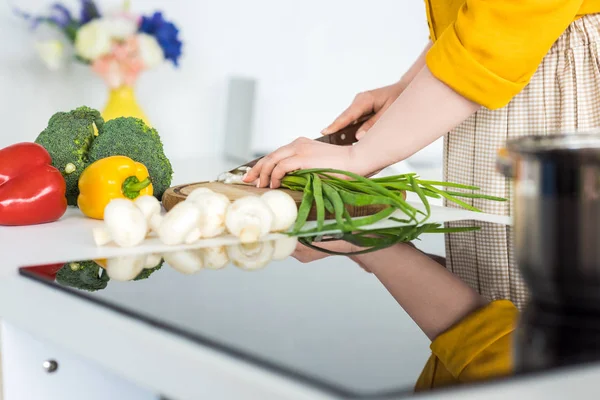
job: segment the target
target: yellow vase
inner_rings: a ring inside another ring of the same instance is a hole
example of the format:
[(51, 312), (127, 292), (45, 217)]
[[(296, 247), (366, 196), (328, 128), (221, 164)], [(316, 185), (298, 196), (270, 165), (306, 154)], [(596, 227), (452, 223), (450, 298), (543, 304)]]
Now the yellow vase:
[(102, 115), (105, 121), (120, 117), (135, 117), (141, 119), (149, 126), (150, 126), (148, 119), (136, 100), (135, 92), (132, 86), (120, 86), (122, 87), (110, 90), (108, 100), (102, 113)]

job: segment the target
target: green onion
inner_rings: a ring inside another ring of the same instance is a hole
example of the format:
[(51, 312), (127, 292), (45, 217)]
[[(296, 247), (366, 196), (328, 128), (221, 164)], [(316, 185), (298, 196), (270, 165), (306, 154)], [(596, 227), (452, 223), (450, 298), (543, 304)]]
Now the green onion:
[[(435, 224), (425, 224), (431, 215), (431, 208), (428, 198), (443, 198), (465, 209), (477, 212), (481, 211), (459, 198), (478, 199), (493, 201), (507, 201), (503, 198), (477, 193), (478, 187), (456, 183), (427, 180), (421, 180), (417, 174), (411, 173), (371, 179), (346, 171), (334, 169), (305, 169), (289, 173), (282, 179), (282, 186), (291, 190), (304, 192), (298, 212), (298, 216), (291, 235), (317, 234), (324, 232), (339, 231), (343, 234), (355, 234), (358, 228), (373, 224), (386, 218), (407, 224), (414, 223), (413, 230), (409, 229), (405, 226), (381, 231), (373, 237), (373, 231), (369, 231), (369, 238), (358, 235), (353, 240), (360, 240), (365, 243), (371, 243), (375, 240), (382, 244), (389, 243), (400, 240), (415, 240), (421, 233), (450, 233), (474, 230), (470, 228), (455, 228), (451, 229), (441, 228)], [(383, 210), (366, 217), (352, 218), (348, 209), (374, 205), (382, 206)], [(415, 193), (423, 205), (425, 212), (410, 205), (403, 197), (408, 192)], [(315, 208), (317, 228), (308, 230), (302, 230), (313, 207)], [(325, 224), (326, 212), (335, 218), (331, 223)], [(403, 213), (405, 218), (390, 217), (397, 211)], [(461, 192), (441, 189), (443, 188), (461, 189)], [(339, 178), (344, 175), (347, 179)]]

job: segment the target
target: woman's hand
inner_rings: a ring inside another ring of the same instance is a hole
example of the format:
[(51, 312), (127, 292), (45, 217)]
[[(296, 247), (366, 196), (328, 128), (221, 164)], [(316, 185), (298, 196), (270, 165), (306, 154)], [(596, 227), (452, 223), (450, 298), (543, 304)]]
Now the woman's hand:
[[(306, 246), (299, 242), (297, 245), (296, 249), (292, 256), (302, 263), (308, 263), (329, 257), (330, 254)], [(348, 242), (341, 240), (337, 240), (335, 241), (331, 241), (316, 243), (312, 243), (313, 246), (322, 248), (326, 250), (344, 253), (352, 253), (361, 250), (360, 248)], [(364, 264), (359, 262), (355, 257), (351, 256), (349, 257), (367, 272), (372, 273)]]
[[(308, 263), (322, 259), (331, 256), (328, 253), (316, 250), (303, 244), (298, 242), (296, 249), (292, 255), (294, 258), (303, 263)], [(326, 250), (338, 252), (347, 253), (355, 251), (354, 247), (351, 243), (341, 240), (334, 240), (336, 241), (318, 242), (312, 243), (313, 246), (322, 248)]]
[(365, 175), (372, 171), (368, 171), (368, 163), (354, 160), (353, 151), (353, 146), (339, 146), (324, 143), (305, 138), (300, 138), (280, 148), (258, 161), (256, 165), (247, 173), (243, 179), (247, 183), (256, 182), (256, 187), (265, 187), (278, 188), (286, 173), (301, 169), (320, 168), (329, 168), (353, 172), (361, 175)]
[(372, 127), (379, 118), (398, 97), (407, 86), (402, 80), (397, 83), (376, 89), (360, 93), (355, 97), (351, 105), (341, 114), (327, 127), (320, 133), (325, 134), (330, 134), (338, 131), (353, 123), (361, 117), (371, 113), (375, 113), (375, 115), (365, 122), (359, 129), (356, 136), (358, 140)]

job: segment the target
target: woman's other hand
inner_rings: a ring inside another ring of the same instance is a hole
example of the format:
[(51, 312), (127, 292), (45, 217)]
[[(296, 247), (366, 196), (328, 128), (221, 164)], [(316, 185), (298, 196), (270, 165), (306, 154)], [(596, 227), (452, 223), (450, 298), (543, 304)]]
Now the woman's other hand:
[(322, 134), (327, 135), (338, 131), (353, 123), (361, 117), (375, 112), (375, 115), (365, 122), (358, 130), (357, 135), (358, 140), (372, 127), (379, 118), (398, 97), (407, 85), (402, 80), (397, 83), (376, 89), (360, 93), (355, 97), (351, 105), (336, 118), (329, 126), (322, 130)]
[[(298, 242), (296, 249), (292, 255), (292, 256), (302, 263), (308, 263), (328, 257), (330, 254), (312, 248)], [(326, 250), (344, 253), (349, 253), (355, 251), (354, 247), (351, 243), (341, 240), (334, 240), (336, 241), (316, 242), (311, 244), (315, 247), (318, 247)]]
[[(306, 246), (299, 242), (297, 245), (296, 249), (292, 256), (302, 263), (308, 263), (329, 257), (330, 254)], [(337, 240), (335, 241), (321, 242), (312, 244), (313, 246), (322, 248), (326, 250), (342, 253), (350, 253), (358, 251), (362, 249), (348, 242), (341, 240)], [(353, 256), (348, 256), (364, 270), (369, 273), (371, 272), (366, 265)]]

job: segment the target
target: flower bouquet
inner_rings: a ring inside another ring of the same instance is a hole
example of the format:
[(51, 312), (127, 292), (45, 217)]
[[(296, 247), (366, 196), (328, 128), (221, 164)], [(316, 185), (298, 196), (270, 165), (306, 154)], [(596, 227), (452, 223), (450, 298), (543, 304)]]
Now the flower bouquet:
[(53, 70), (60, 69), (70, 60), (86, 64), (105, 81), (110, 91), (109, 98), (103, 112), (103, 117), (107, 120), (122, 116), (134, 116), (149, 122), (135, 99), (134, 86), (140, 73), (169, 61), (177, 68), (182, 51), (182, 43), (179, 38), (179, 30), (173, 23), (165, 20), (162, 13), (157, 11), (147, 16), (131, 13), (129, 2), (125, 2), (122, 8), (103, 15), (93, 0), (80, 0), (81, 5), (78, 15), (74, 15), (68, 8), (59, 3), (51, 4), (47, 15), (33, 15), (16, 9), (17, 14), (30, 22), (31, 29), (38, 35), (35, 46), (41, 58), (48, 68)]

